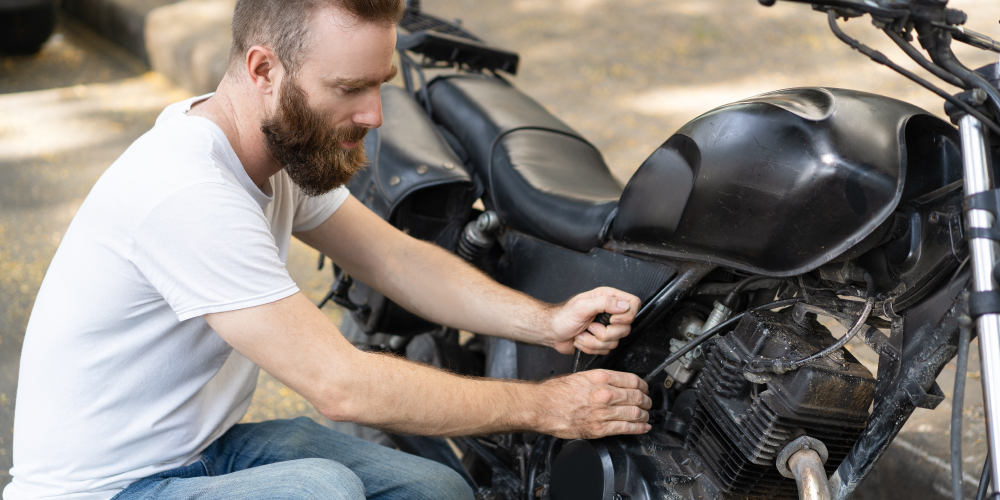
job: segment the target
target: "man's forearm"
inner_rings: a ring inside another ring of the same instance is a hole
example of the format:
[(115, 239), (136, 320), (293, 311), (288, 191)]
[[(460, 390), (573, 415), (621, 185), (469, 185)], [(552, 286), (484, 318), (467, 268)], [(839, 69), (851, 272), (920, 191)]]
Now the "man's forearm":
[(205, 320), (231, 346), (306, 398), (330, 419), (352, 421), (400, 432), (429, 435), (464, 435), (528, 429), (564, 437), (596, 437), (610, 434), (645, 432), (646, 410), (651, 406), (645, 383), (635, 375), (599, 370), (559, 377), (540, 383), (503, 381), (462, 377), (399, 358), (360, 351), (348, 342), (319, 310), (299, 292), (290, 297), (260, 306), (206, 315)]
[(551, 332), (553, 306), (498, 283), (462, 259), (435, 245), (411, 238), (408, 244), (388, 254), (383, 270), (379, 275), (379, 283), (374, 286), (400, 305), (429, 320), (456, 328), (538, 344), (549, 344), (547, 333)]
[(349, 362), (350, 370), (335, 375), (329, 393), (318, 402), (317, 409), (332, 420), (356, 422), (364, 425), (406, 434), (445, 436), (485, 434), (544, 428), (539, 419), (541, 404), (539, 393), (545, 391), (539, 384), (463, 377), (388, 355), (356, 351)]
[[(440, 248), (404, 234), (374, 214), (353, 197), (349, 197), (337, 212), (319, 227), (296, 235), (305, 242), (329, 256), (356, 279), (372, 286), (405, 308), (431, 321), (460, 329), (553, 347), (563, 353), (572, 353), (575, 347), (592, 354), (605, 354), (617, 345), (617, 340), (627, 335), (640, 303), (638, 297), (613, 289), (602, 287), (577, 295), (558, 307), (543, 302), (499, 284), (460, 258)], [(594, 317), (601, 312), (611, 313), (610, 325), (606, 327), (592, 323)]]

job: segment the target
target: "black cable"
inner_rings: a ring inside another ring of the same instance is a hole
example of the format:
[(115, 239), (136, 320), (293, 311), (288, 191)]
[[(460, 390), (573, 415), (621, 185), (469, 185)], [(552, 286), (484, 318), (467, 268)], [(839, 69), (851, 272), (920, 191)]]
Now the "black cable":
[(909, 42), (899, 34), (887, 27), (883, 30), (896, 45), (913, 60), (926, 70), (943, 80), (952, 85), (963, 89), (967, 89), (971, 86), (961, 79), (951, 74), (925, 57)]
[(782, 358), (753, 358), (747, 364), (744, 370), (751, 373), (758, 373), (771, 372), (779, 374), (794, 370), (811, 362), (828, 356), (842, 348), (863, 329), (874, 307), (875, 301), (875, 286), (873, 277), (866, 271), (864, 276), (867, 287), (865, 307), (861, 312), (857, 320), (850, 330), (835, 343), (820, 351), (809, 356), (793, 360), (789, 360)]
[(828, 10), (830, 28), (838, 38), (856, 50), (867, 56), (875, 62), (886, 66), (936, 94), (970, 115), (976, 118), (995, 133), (1000, 134), (1000, 127), (993, 120), (963, 101), (957, 98), (910, 71), (894, 63), (880, 52), (870, 48), (849, 36), (841, 30), (837, 24), (837, 17), (834, 10)]
[[(651, 383), (652, 379), (668, 366), (699, 345), (738, 321), (748, 312), (744, 311), (704, 332), (674, 353), (669, 356), (659, 365), (643, 378), (647, 383)], [(801, 297), (780, 300), (757, 307), (751, 310), (756, 310), (773, 309), (788, 306), (805, 299)]]
[(962, 424), (966, 375), (971, 337), (971, 320), (963, 314), (959, 320), (960, 330), (958, 350), (956, 364), (956, 373), (953, 394), (951, 422), (950, 453), (953, 497), (957, 499), (964, 498), (962, 483)]
[(730, 291), (723, 303), (726, 307), (733, 308), (735, 307), (739, 294), (749, 285), (755, 282), (770, 278), (768, 276), (756, 275), (745, 278), (737, 283), (735, 287)]
[(991, 461), (989, 456), (987, 453), (987, 457), (984, 463), (977, 491), (976, 500), (985, 500), (989, 489), (992, 475), (990, 471), (990, 467)]

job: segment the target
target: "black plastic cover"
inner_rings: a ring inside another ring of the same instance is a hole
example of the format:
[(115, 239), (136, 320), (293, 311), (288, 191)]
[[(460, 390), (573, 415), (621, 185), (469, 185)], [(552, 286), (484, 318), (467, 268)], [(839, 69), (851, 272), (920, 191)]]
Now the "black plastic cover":
[[(956, 129), (906, 102), (864, 92), (829, 88), (799, 88), (768, 93), (719, 107), (686, 124), (643, 163), (624, 190), (612, 228), (613, 248), (723, 265), (763, 275), (786, 276), (807, 272), (834, 259), (872, 233), (888, 218), (904, 195), (905, 185), (910, 199), (954, 181), (952, 169), (939, 167), (937, 159), (949, 163), (943, 150)], [(907, 138), (919, 136), (919, 144), (908, 145)], [(910, 159), (918, 150), (921, 157)]]
[[(586, 253), (572, 251), (514, 231), (506, 233), (504, 244), (506, 256), (502, 266), (500, 280), (504, 284), (545, 302), (560, 303), (577, 294), (602, 286), (617, 288), (637, 296), (645, 303), (676, 274), (676, 268), (666, 263), (648, 261), (598, 248)], [(571, 371), (573, 355), (562, 355), (552, 348), (519, 343), (517, 347), (517, 378), (529, 380), (539, 380)]]
[(485, 183), (490, 195), (487, 200), (505, 223), (518, 230), (571, 249), (584, 252), (600, 244), (621, 193), (621, 187), (610, 172), (599, 151), (572, 129), (519, 90), (500, 79), (474, 75), (463, 75), (437, 79), (430, 84), (430, 98), (435, 120), (456, 137), (468, 154), (473, 173)]
[[(348, 186), (352, 194), (374, 212), (411, 236), (433, 242), (447, 249), (454, 249), (459, 233), (469, 217), (475, 189), (469, 175), (423, 109), (402, 88), (384, 84), (381, 89), (384, 123), (365, 137), (364, 146), (370, 160), (368, 167), (354, 176)], [(352, 302), (364, 307), (353, 315), (366, 333), (423, 333), (434, 326), (408, 312), (363, 283), (355, 281), (349, 295)]]

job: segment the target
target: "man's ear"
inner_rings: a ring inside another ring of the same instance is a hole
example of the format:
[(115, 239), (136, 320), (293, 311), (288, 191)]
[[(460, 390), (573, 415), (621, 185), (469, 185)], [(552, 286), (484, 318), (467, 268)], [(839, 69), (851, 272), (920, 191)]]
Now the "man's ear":
[(282, 72), (282, 67), (275, 54), (270, 48), (262, 46), (256, 45), (248, 49), (246, 57), (246, 67), (247, 75), (256, 89), (263, 94), (268, 94), (272, 92), (278, 81), (278, 73)]

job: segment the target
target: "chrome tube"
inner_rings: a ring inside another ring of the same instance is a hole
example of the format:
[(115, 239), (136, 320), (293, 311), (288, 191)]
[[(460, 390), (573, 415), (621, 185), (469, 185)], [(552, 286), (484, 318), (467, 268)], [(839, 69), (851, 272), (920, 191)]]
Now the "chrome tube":
[(796, 452), (789, 457), (787, 464), (796, 481), (800, 500), (831, 500), (831, 494), (823, 463), (818, 453), (811, 449), (805, 449)]
[[(1000, 314), (987, 314), (979, 317), (976, 322), (978, 333), (982, 371), (981, 381), (983, 389), (991, 466), (993, 477), (1000, 477), (1000, 408)], [(993, 189), (992, 168), (983, 124), (977, 119), (967, 115), (960, 120), (959, 125), (962, 146), (965, 196)], [(993, 291), (992, 271), (997, 255), (997, 243), (984, 237), (970, 240), (970, 250), (974, 291)], [(967, 227), (991, 227), (995, 221), (992, 213), (982, 210), (970, 210), (967, 214)]]

